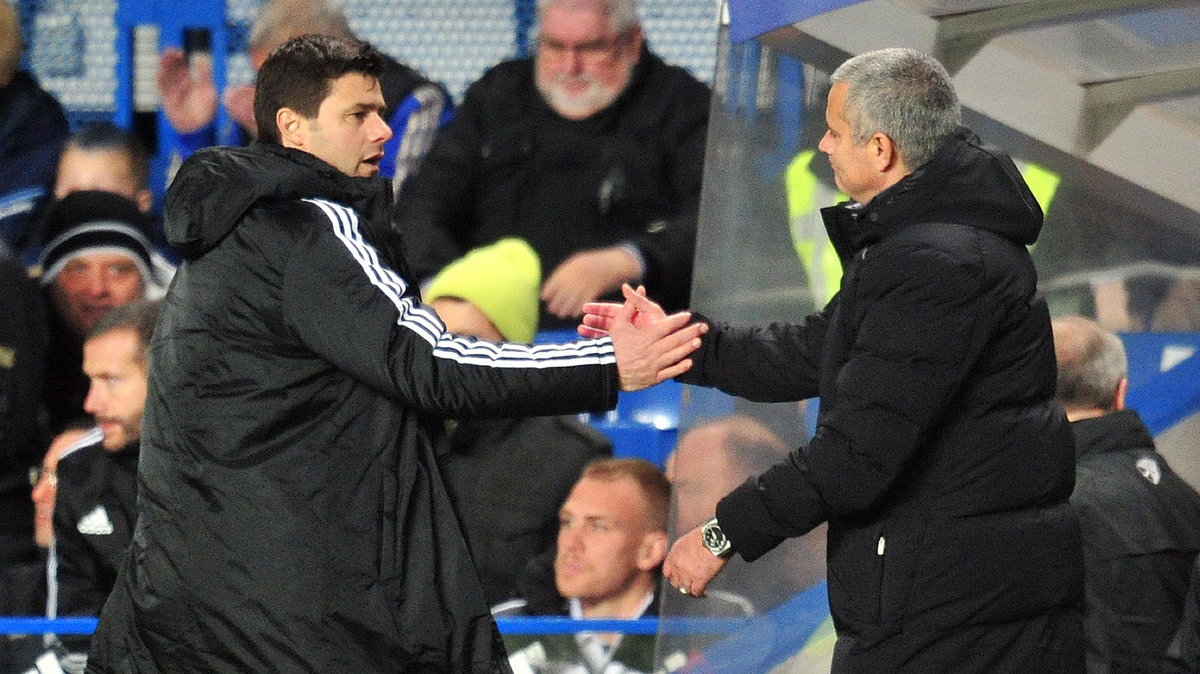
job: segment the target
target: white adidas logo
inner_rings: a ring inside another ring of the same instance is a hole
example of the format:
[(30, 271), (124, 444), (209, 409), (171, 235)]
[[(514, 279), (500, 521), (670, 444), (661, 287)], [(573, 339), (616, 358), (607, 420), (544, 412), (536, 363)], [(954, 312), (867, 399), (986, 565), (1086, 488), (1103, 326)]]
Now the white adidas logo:
[(86, 515), (80, 519), (77, 525), (77, 530), (81, 533), (87, 535), (108, 535), (113, 533), (114, 529), (105, 509), (102, 505), (98, 505)]

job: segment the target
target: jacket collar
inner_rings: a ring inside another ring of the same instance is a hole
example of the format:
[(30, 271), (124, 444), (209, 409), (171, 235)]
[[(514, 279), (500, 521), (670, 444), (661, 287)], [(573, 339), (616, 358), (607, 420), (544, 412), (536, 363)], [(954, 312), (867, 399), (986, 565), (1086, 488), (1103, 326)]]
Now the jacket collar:
[(1154, 441), (1149, 431), (1135, 410), (1128, 409), (1110, 412), (1101, 416), (1072, 422), (1071, 426), (1076, 442), (1076, 455), (1079, 456), (1127, 451), (1134, 449), (1154, 450)]
[(954, 223), (991, 231), (1010, 240), (1027, 245), (1035, 241), (1042, 225), (1041, 209), (1010, 158), (999, 149), (984, 143), (967, 127), (960, 127), (940, 147), (930, 160), (865, 204), (846, 202), (821, 210), (831, 241), (843, 262), (856, 252), (906, 227), (923, 223)]

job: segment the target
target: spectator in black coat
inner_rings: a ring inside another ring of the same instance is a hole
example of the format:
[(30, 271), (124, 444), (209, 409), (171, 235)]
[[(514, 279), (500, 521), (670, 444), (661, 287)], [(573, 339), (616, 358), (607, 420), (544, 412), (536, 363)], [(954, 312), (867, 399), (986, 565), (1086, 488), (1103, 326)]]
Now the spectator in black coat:
[(46, 372), (46, 401), (52, 433), (88, 416), (82, 408), (88, 384), (82, 370), (82, 344), (86, 335), (101, 317), (113, 309), (137, 300), (161, 299), (175, 270), (152, 246), (152, 222), (133, 200), (112, 192), (99, 190), (82, 190), (68, 193), (48, 209), (43, 225), (47, 240), (40, 259), (41, 271), (40, 282), (48, 299), (49, 353)]
[(24, 45), (14, 2), (0, 2), (0, 168), (0, 255), (10, 255), (24, 261), (25, 254), (40, 239), (36, 227), (40, 210), (49, 200), (57, 158), (69, 131), (68, 123), (61, 105), (52, 95), (41, 88), (32, 73), (19, 68)]
[(1189, 588), (1186, 598), (1179, 627), (1167, 652), (1163, 672), (1170, 674), (1195, 674), (1200, 671), (1200, 558), (1198, 558), (1192, 569)]
[(523, 237), (537, 251), (545, 270), (541, 324), (544, 329), (574, 327), (584, 303), (617, 291), (622, 282), (642, 281), (668, 308), (685, 305), (689, 296), (710, 94), (709, 89), (680, 67), (669, 66), (646, 46), (633, 0), (543, 0), (538, 3), (539, 35), (534, 57), (500, 63), (471, 86), (457, 115), (437, 138), (417, 173), (397, 196), (396, 221), (404, 236), (409, 263), (417, 277), (426, 278), (466, 251), (505, 237)]
[(1153, 439), (1136, 411), (1125, 408), (1127, 362), (1122, 340), (1094, 322), (1077, 316), (1056, 319), (1053, 324), (1058, 371), (1056, 396), (1065, 409), (1076, 439), (1076, 484), (1070, 501), (1080, 516), (1083, 538), (1086, 601), (1085, 628), (1088, 671), (1092, 674), (1134, 671), (1158, 671), (1183, 610), (1190, 569), (1200, 549), (1200, 495), (1171, 469), (1164, 457), (1156, 452)]

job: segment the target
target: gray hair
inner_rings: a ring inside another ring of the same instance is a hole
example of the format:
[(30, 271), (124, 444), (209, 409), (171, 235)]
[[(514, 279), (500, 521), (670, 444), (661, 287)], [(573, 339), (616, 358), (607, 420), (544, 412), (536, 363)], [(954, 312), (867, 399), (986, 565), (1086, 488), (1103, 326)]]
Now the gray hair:
[(1113, 333), (1104, 329), (1093, 321), (1079, 316), (1068, 316), (1052, 321), (1057, 365), (1057, 386), (1056, 399), (1067, 408), (1112, 410), (1117, 386), (1127, 375), (1127, 357), (1122, 341)]
[(573, 8), (588, 7), (596, 7), (608, 15), (611, 30), (617, 35), (624, 35), (633, 29), (640, 26), (637, 8), (635, 0), (537, 0), (537, 15), (540, 23), (546, 9), (553, 5), (566, 5)]
[(865, 53), (847, 60), (831, 74), (831, 82), (849, 84), (843, 113), (849, 125), (854, 143), (860, 146), (878, 131), (891, 138), (909, 169), (914, 170), (929, 161), (936, 151), (961, 123), (961, 108), (948, 72), (935, 58), (912, 49), (892, 48)]
[(342, 38), (354, 38), (345, 14), (336, 4), (322, 0), (269, 0), (262, 7), (252, 25), (247, 42), (249, 50), (271, 50), (293, 38), (306, 34), (316, 34)]

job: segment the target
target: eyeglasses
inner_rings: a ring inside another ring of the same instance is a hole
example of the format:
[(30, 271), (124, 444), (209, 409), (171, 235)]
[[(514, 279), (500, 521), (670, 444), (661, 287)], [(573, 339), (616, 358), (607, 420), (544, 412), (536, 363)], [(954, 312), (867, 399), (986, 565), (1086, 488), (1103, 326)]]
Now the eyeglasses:
[(48, 469), (43, 466), (40, 465), (29, 468), (29, 480), (31, 486), (37, 486), (44, 477), (50, 487), (57, 487), (57, 474), (55, 470)]
[(537, 45), (542, 54), (553, 60), (560, 60), (565, 58), (569, 55), (577, 55), (584, 64), (597, 64), (613, 54), (618, 48), (628, 41), (628, 36), (624, 35), (608, 39), (600, 39), (578, 44), (567, 44), (550, 38), (542, 37), (538, 38)]

